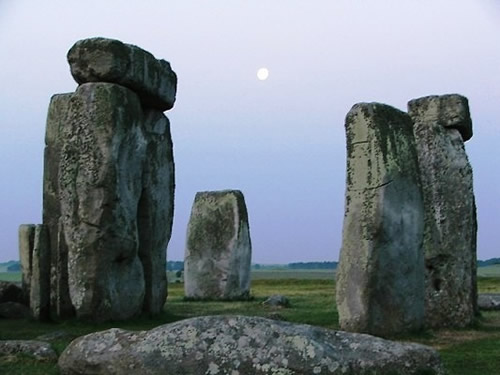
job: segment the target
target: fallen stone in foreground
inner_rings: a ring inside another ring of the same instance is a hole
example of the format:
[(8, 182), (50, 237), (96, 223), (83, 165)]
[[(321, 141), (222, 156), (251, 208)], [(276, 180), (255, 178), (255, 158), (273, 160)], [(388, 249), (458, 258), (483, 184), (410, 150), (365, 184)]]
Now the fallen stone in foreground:
[(42, 341), (28, 340), (0, 340), (0, 357), (5, 356), (11, 356), (26, 355), (34, 358), (39, 361), (57, 361), (57, 354), (53, 349), (50, 344)]
[(480, 310), (500, 310), (500, 294), (479, 294), (478, 297), (478, 306)]
[(149, 331), (135, 332), (113, 329), (84, 336), (72, 342), (60, 356), (59, 363), (62, 374), (180, 374), (186, 375), (209, 374), (254, 375), (273, 374), (294, 375), (327, 374), (359, 375), (394, 374), (402, 375), (431, 374), (440, 375), (445, 373), (438, 354), (434, 349), (418, 344), (398, 343), (367, 335), (328, 330), (322, 328), (276, 321), (255, 317), (233, 316), (210, 316), (196, 318), (161, 326)]
[(176, 75), (172, 70), (168, 61), (158, 60), (150, 53), (136, 46), (124, 43), (118, 40), (103, 38), (90, 38), (76, 42), (69, 51), (67, 56), (71, 69), (71, 73), (77, 83), (81, 84), (91, 82), (106, 82), (119, 84), (132, 90), (138, 94), (141, 100), (146, 106), (164, 111), (172, 108), (175, 101), (177, 81)]

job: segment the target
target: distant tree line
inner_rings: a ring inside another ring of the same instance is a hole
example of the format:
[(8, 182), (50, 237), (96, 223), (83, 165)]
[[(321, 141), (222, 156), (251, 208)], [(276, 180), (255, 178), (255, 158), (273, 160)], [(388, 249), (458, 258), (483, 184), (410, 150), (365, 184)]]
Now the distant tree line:
[(166, 267), (167, 271), (180, 271), (184, 270), (184, 262), (182, 261), (167, 261), (167, 263)]
[(484, 261), (480, 260), (477, 261), (477, 266), (479, 267), (483, 267), (493, 265), (500, 264), (500, 258), (492, 258)]

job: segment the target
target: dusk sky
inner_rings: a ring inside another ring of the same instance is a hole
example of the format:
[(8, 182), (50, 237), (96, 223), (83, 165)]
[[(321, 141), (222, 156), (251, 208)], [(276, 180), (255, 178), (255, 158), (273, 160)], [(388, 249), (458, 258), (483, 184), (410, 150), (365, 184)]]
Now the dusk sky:
[[(142, 47), (171, 64), (179, 79), (175, 108), (165, 113), (171, 121), (176, 171), (176, 190), (173, 234), (168, 249), (168, 260), (183, 260), (187, 224), (196, 191), (240, 189), (245, 195), (249, 215), (254, 263), (285, 263), (299, 261), (337, 261), (341, 244), (345, 181), (345, 148), (344, 117), (356, 102), (383, 102), (405, 111), (408, 100), (432, 94), (458, 93), (468, 97), (474, 126), (474, 137), (465, 144), (473, 170), (479, 222), (478, 257), (482, 260), (500, 255), (500, 0), (258, 0), (62, 1), (0, 0), (0, 240), (0, 262), (18, 258), (17, 230), (21, 223), (41, 223), (44, 134), (48, 103), (53, 94), (75, 91), (77, 85), (71, 76), (65, 54), (77, 40), (97, 36), (113, 38)], [(265, 66), (269, 71), (268, 80), (257, 80), (257, 70)]]

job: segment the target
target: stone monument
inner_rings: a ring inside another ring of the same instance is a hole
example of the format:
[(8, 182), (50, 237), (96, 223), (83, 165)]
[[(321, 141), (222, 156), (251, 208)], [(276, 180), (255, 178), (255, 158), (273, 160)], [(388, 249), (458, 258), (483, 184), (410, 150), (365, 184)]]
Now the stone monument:
[(460, 95), (427, 96), (408, 102), (409, 114), (414, 122), (414, 131), (421, 173), (425, 211), (424, 244), (426, 291), (425, 320), (426, 326), (436, 328), (452, 326), (463, 327), (472, 323), (477, 309), (476, 258), (476, 236), (477, 228), (472, 171), (463, 144), (472, 137), (472, 123), (467, 99)]
[[(80, 85), (74, 93), (54, 95), (48, 111), (44, 165), (43, 220), (48, 233), (49, 252), (45, 261), (50, 265), (50, 310), (52, 317), (63, 318), (73, 316), (97, 321), (126, 319), (142, 312), (155, 315), (161, 311), (167, 295), (166, 272), (166, 248), (171, 235), (174, 201), (174, 162), (169, 120), (162, 112), (174, 107), (177, 79), (168, 62), (160, 60), (138, 47), (115, 40), (102, 38), (92, 38), (79, 41), (67, 52), (72, 75)], [(25, 226), (20, 229), (21, 258), (30, 259), (29, 247), (31, 232)], [(32, 273), (30, 289), (34, 288)], [(27, 272), (23, 264), (23, 275)]]
[(341, 329), (378, 335), (388, 335), (421, 328), (424, 320), (424, 285), (422, 239), (424, 220), (424, 208), (419, 179), (419, 169), (411, 119), (407, 114), (389, 106), (377, 103), (361, 103), (354, 106), (347, 115), (345, 124), (347, 143), (347, 176), (342, 248), (337, 273), (336, 297)]
[(247, 211), (243, 194), (237, 190), (226, 190), (223, 191), (200, 192), (196, 194), (188, 226), (184, 265), (185, 295), (187, 299), (221, 299), (226, 300), (245, 299), (249, 297), (250, 285), (251, 251), (251, 244)]

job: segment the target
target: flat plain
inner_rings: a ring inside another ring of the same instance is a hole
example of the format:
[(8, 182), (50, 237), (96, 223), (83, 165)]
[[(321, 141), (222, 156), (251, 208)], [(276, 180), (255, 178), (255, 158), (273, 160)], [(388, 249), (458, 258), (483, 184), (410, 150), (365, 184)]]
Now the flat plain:
[[(330, 270), (256, 270), (252, 275), (252, 300), (243, 302), (189, 302), (184, 300), (182, 281), (169, 283), (169, 293), (164, 313), (153, 319), (141, 317), (125, 322), (114, 322), (94, 324), (71, 320), (62, 322), (42, 323), (26, 320), (0, 320), (0, 339), (33, 339), (40, 335), (58, 331), (65, 332), (65, 336), (52, 342), (54, 347), (59, 354), (76, 337), (92, 332), (115, 327), (131, 330), (141, 330), (195, 316), (230, 314), (261, 316), (265, 317), (271, 314), (278, 314), (284, 319), (291, 322), (315, 325), (338, 330), (338, 316), (335, 304), (335, 293), (334, 272)], [(397, 340), (417, 342), (432, 346), (439, 351), (450, 375), (500, 375), (500, 311), (495, 312), (483, 312), (472, 327), (465, 329), (428, 330), (417, 334), (388, 338)], [(55, 363), (37, 363), (29, 357), (16, 358), (8, 357), (0, 357), (0, 374), (59, 374)], [(500, 293), (500, 267), (491, 266), (479, 269), (478, 284), (480, 292)], [(271, 294), (283, 294), (291, 300), (291, 307), (286, 309), (265, 307), (262, 303)], [(20, 280), (20, 274), (9, 273), (8, 279)], [(169, 273), (169, 277), (174, 281), (175, 273)], [(0, 279), (5, 279), (6, 273), (0, 273)]]

